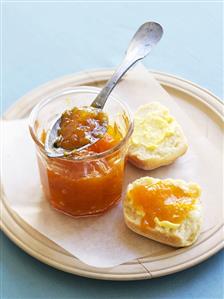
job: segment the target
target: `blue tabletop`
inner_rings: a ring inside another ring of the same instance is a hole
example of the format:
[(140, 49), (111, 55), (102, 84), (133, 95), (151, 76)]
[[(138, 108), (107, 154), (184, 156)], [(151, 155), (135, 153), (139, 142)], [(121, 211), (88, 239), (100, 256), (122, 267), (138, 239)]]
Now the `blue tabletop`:
[[(3, 56), (2, 71), (2, 102), (4, 111), (21, 96), (33, 88), (47, 81), (63, 75), (88, 69), (114, 67), (119, 63), (128, 42), (139, 25), (148, 20), (159, 21), (165, 29), (164, 37), (158, 46), (144, 62), (150, 68), (175, 74), (193, 81), (210, 90), (222, 98), (222, 3), (173, 2), (138, 2), (103, 3), (90, 1), (85, 3), (47, 1), (43, 2), (25, 1), (3, 1), (2, 6), (2, 52)], [(147, 281), (127, 282), (112, 282), (100, 281), (83, 278), (58, 271), (43, 264), (23, 252), (1, 233), (1, 299), (13, 299), (52, 298), (59, 299), (74, 298), (181, 298), (223, 298), (223, 253), (219, 253), (201, 264), (179, 273), (168, 276)]]

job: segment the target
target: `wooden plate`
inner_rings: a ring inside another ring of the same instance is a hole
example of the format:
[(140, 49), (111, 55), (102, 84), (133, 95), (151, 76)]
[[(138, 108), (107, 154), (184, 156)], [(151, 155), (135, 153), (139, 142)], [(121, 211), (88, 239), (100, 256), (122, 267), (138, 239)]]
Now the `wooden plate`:
[[(3, 194), (1, 201), (1, 228), (12, 241), (29, 254), (41, 261), (51, 266), (61, 270), (82, 276), (99, 279), (114, 280), (131, 280), (146, 279), (165, 275), (183, 270), (201, 262), (219, 251), (224, 246), (223, 233), (223, 224), (204, 233), (203, 240), (192, 247), (180, 249), (171, 253), (161, 254), (159, 251), (156, 255), (135, 260), (116, 267), (104, 269), (92, 267), (83, 263), (32, 228), (10, 209)], [(172, 96), (177, 99), (183, 108), (192, 113), (194, 117), (200, 116), (207, 117), (214, 133), (216, 127), (222, 125), (222, 121), (223, 104), (219, 99), (208, 91), (188, 81), (165, 73), (153, 72), (155, 77)], [(57, 88), (68, 87), (82, 85), (102, 86), (105, 82), (112, 74), (112, 70), (95, 70), (67, 76), (50, 82), (30, 92), (15, 103), (4, 115), (4, 119), (11, 120), (26, 117), (35, 104), (45, 95), (52, 92)]]

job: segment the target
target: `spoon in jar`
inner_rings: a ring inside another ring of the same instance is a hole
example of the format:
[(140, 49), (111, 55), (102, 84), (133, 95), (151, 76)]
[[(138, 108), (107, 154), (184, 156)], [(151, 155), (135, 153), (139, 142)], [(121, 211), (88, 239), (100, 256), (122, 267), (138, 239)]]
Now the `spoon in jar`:
[[(101, 112), (110, 94), (119, 81), (128, 70), (137, 62), (141, 60), (146, 56), (147, 56), (152, 49), (160, 40), (163, 34), (163, 29), (161, 25), (157, 23), (153, 22), (146, 22), (139, 28), (133, 37), (126, 52), (124, 59), (120, 65), (94, 100), (89, 108), (93, 110), (95, 109)], [(57, 158), (70, 155), (74, 153), (74, 152), (78, 152), (92, 145), (96, 142), (103, 137), (107, 130), (108, 122), (104, 122), (104, 126), (101, 126), (101, 130), (99, 136), (95, 136), (90, 142), (77, 148), (69, 150), (63, 148), (57, 147), (55, 142), (58, 138), (58, 132), (60, 128), (61, 120), (61, 115), (52, 125), (48, 132), (46, 136), (45, 145), (45, 149), (47, 156), (53, 158)]]

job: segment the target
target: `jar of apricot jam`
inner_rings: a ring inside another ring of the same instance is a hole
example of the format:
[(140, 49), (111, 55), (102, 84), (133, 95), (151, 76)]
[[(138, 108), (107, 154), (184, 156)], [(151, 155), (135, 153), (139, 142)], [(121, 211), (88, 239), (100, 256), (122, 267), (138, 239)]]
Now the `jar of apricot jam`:
[(84, 216), (101, 214), (118, 202), (121, 197), (124, 174), (125, 160), (129, 139), (133, 130), (133, 121), (129, 109), (117, 99), (111, 96), (108, 99), (103, 111), (107, 114), (109, 122), (108, 130), (102, 138), (86, 150), (76, 155), (66, 156), (62, 158), (49, 158), (46, 154), (44, 146), (45, 136), (55, 119), (65, 111), (69, 111), (75, 107), (89, 106), (99, 92), (99, 88), (89, 87), (74, 87), (60, 90), (55, 94), (48, 96), (35, 106), (30, 115), (29, 127), (31, 135), (35, 143), (41, 182), (44, 195), (53, 208), (66, 214), (77, 217)]

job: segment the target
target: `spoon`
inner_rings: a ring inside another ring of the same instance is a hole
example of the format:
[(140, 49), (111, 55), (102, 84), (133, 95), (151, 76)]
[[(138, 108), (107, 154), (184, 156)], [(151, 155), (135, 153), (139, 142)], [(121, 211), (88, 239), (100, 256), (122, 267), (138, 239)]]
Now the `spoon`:
[[(146, 22), (139, 28), (133, 37), (126, 52), (126, 54), (122, 62), (110, 79), (108, 81), (105, 86), (100, 92), (92, 103), (91, 107), (102, 110), (110, 94), (116, 85), (123, 76), (134, 64), (142, 59), (149, 54), (152, 49), (160, 40), (163, 34), (163, 29), (161, 25), (157, 23), (153, 22)], [(60, 127), (61, 115), (52, 125), (47, 134), (45, 142), (45, 150), (48, 157), (54, 158), (66, 156), (74, 153), (74, 150), (65, 150), (61, 148), (56, 148), (54, 145), (55, 141), (58, 136), (58, 130)], [(75, 150), (76, 152), (84, 149), (98, 141), (100, 138), (94, 141), (93, 143), (89, 143)], [(105, 134), (107, 129), (105, 127)]]

